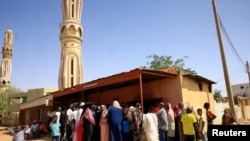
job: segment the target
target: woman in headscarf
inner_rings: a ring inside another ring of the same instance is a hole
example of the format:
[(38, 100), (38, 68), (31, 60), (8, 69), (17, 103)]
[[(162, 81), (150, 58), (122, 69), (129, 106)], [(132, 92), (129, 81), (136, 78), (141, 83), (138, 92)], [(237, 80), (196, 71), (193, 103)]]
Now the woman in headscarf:
[(83, 126), (83, 115), (76, 123), (75, 127), (72, 133), (72, 136), (71, 136), (73, 139), (73, 141), (82, 141), (83, 139), (83, 133), (84, 135)]
[(132, 112), (133, 119), (131, 125), (132, 123), (132, 129), (133, 141), (139, 141), (141, 140), (142, 132), (142, 116), (143, 116), (142, 114), (141, 105), (140, 103), (136, 103), (134, 110)]
[(175, 136), (175, 123), (174, 112), (172, 108), (170, 103), (167, 103), (166, 106), (167, 113), (168, 125), (168, 141), (173, 141)]
[(83, 116), (83, 124), (84, 128), (83, 126), (84, 132), (84, 141), (91, 141), (92, 139), (93, 132), (93, 128), (95, 124), (95, 120), (92, 112), (90, 108), (93, 105), (86, 105), (86, 109), (84, 113), (83, 114), (84, 118)]
[(236, 118), (229, 108), (225, 108), (224, 110), (224, 114), (222, 116), (222, 125), (229, 125), (236, 124)]
[(107, 105), (101, 105), (101, 117), (99, 125), (100, 125), (100, 133), (101, 141), (109, 141), (109, 127), (107, 117), (108, 112), (106, 106)]
[(110, 129), (110, 141), (122, 141), (122, 127), (121, 123), (122, 125), (123, 115), (123, 110), (120, 105), (118, 101), (114, 100), (116, 101), (113, 101), (113, 106), (110, 106), (108, 109), (108, 121)]
[(83, 106), (86, 104), (84, 102), (80, 102), (82, 103), (79, 103), (80, 112), (78, 113), (78, 117), (80, 118), (76, 123), (75, 127), (72, 133), (72, 135), (73, 141), (83, 141), (84, 135), (83, 137), (84, 133), (83, 127), (84, 123), (84, 118), (83, 113), (86, 111), (83, 111), (87, 108)]

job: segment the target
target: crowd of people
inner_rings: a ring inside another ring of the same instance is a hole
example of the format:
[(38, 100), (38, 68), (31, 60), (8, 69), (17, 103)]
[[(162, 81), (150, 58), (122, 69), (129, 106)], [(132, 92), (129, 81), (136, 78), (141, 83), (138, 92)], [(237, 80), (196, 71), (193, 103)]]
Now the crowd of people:
[(10, 133), (13, 135), (13, 141), (21, 141), (33, 139), (39, 138), (44, 135), (47, 135), (49, 133), (48, 128), (44, 123), (40, 121), (35, 120), (29, 125), (17, 125), (13, 128), (9, 128)]
[(111, 106), (105, 105), (96, 105), (90, 102), (82, 102), (75, 104), (70, 104), (68, 109), (60, 107), (59, 106), (55, 116), (61, 125), (57, 127), (60, 129), (60, 136), (59, 133), (54, 136), (52, 133), (52, 137), (57, 141), (66, 139), (68, 141), (140, 141), (183, 141), (185, 138), (185, 141), (192, 141), (201, 139), (206, 141), (206, 124), (212, 124), (212, 122), (216, 117), (210, 109), (209, 103), (204, 104), (204, 108), (206, 109), (207, 116), (211, 117), (209, 121), (205, 120), (209, 118), (204, 117), (201, 108), (197, 109), (197, 115), (194, 113), (193, 108), (189, 106), (185, 109), (183, 103), (181, 102), (172, 109), (171, 103), (160, 102), (155, 105), (149, 105), (146, 113), (142, 113), (142, 108), (140, 103), (133, 104), (124, 103), (121, 105), (116, 99)]
[[(116, 99), (112, 105), (96, 105), (91, 102), (82, 102), (70, 104), (68, 108), (63, 107), (59, 107), (49, 121), (48, 127), (52, 141), (207, 141), (207, 125), (212, 124), (216, 116), (210, 109), (210, 103), (204, 103), (205, 112), (204, 113), (201, 107), (194, 111), (192, 106), (186, 106), (185, 109), (182, 101), (172, 109), (171, 103), (160, 102), (155, 105), (148, 105), (145, 113), (142, 112), (142, 108), (140, 103), (131, 104), (125, 103), (121, 105)], [(236, 119), (228, 107), (226, 108), (222, 117), (222, 125), (236, 124)], [(18, 125), (14, 129), (10, 129), (11, 133), (13, 133), (13, 138), (16, 138), (24, 134), (27, 129), (32, 129), (38, 124), (33, 123), (30, 128)]]

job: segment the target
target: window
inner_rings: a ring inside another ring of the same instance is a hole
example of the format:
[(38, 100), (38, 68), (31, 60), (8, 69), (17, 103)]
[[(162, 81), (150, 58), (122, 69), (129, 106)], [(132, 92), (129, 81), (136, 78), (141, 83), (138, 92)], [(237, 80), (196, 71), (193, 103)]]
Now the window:
[(74, 0), (72, 0), (72, 17), (74, 17)]
[(208, 90), (211, 94), (212, 91), (212, 88), (210, 83), (208, 86)]
[(202, 91), (202, 84), (203, 83), (199, 82), (199, 90)]
[(10, 105), (15, 104), (20, 104), (20, 102), (21, 102), (19, 97), (12, 97), (14, 98), (10, 98)]
[(74, 74), (74, 61), (72, 57), (71, 62), (71, 86), (73, 86), (74, 82), (73, 84), (74, 80), (73, 76)]
[(75, 86), (74, 85), (73, 80), (74, 80), (72, 75), (71, 80), (71, 87)]
[(74, 69), (74, 60), (72, 58), (71, 63), (71, 75), (73, 75)]
[(27, 97), (22, 97), (21, 99), (21, 103), (23, 103), (27, 101)]

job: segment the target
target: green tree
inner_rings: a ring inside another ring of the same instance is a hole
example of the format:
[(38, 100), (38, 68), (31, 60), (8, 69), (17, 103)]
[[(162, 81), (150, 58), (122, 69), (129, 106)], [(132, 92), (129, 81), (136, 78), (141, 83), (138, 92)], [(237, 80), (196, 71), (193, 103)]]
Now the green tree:
[(221, 98), (222, 98), (221, 91), (219, 90), (214, 90), (214, 99)]
[(147, 62), (147, 66), (143, 66), (140, 68), (143, 68), (153, 70), (160, 70), (168, 68), (175, 67), (179, 70), (181, 70), (187, 73), (194, 74), (198, 74), (195, 71), (190, 68), (184, 68), (185, 65), (184, 60), (188, 58), (189, 57), (185, 56), (184, 57), (180, 59), (176, 59), (175, 62), (172, 58), (172, 56), (168, 56), (164, 55), (165, 56), (159, 56), (154, 54), (146, 57), (152, 59), (152, 61), (151, 62)]
[(10, 94), (19, 93), (23, 92), (21, 89), (14, 86), (10, 86), (12, 87), (2, 88), (0, 91), (0, 114), (1, 114), (3, 115), (6, 111), (8, 107), (8, 95)]

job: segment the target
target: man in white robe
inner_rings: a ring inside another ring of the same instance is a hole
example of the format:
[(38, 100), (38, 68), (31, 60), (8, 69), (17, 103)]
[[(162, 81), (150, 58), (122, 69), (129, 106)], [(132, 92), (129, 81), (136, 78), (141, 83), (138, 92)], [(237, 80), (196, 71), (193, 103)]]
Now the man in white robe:
[(152, 113), (152, 108), (150, 108), (148, 113), (143, 115), (143, 121), (144, 135), (144, 139), (145, 137), (147, 141), (159, 141), (158, 125), (158, 121), (157, 117), (155, 113)]

